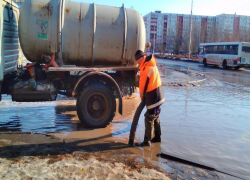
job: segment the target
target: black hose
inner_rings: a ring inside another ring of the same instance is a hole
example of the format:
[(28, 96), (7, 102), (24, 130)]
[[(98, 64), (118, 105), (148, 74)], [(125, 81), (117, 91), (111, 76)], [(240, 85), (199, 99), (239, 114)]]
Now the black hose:
[(128, 144), (132, 146), (133, 146), (135, 137), (136, 129), (138, 124), (139, 118), (143, 109), (144, 109), (145, 105), (145, 101), (143, 100), (142, 100), (138, 107), (137, 108), (137, 109), (134, 116), (130, 131), (129, 140)]
[(211, 165), (206, 165), (208, 164), (201, 163), (195, 160), (190, 159), (176, 156), (176, 155), (169, 153), (161, 152), (158, 156), (162, 157), (162, 158), (181, 163), (190, 165), (196, 167), (202, 168), (210, 171), (216, 171), (220, 173), (224, 174), (240, 179), (245, 180), (245, 178), (244, 177), (240, 177), (240, 176), (233, 173), (230, 173), (223, 170), (218, 169), (220, 168), (211, 167)]

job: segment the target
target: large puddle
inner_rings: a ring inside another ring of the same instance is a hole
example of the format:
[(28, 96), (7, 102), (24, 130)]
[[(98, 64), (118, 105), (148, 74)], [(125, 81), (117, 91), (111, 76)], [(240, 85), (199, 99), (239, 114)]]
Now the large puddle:
[(48, 102), (26, 102), (22, 103), (18, 102), (12, 102), (10, 96), (3, 95), (0, 104), (0, 131), (10, 131), (33, 132), (45, 133), (54, 132), (65, 132), (83, 129), (82, 125), (74, 120), (76, 116), (75, 109), (75, 101), (69, 98), (66, 98), (62, 96), (59, 96), (58, 101)]
[(250, 178), (250, 155), (250, 116), (249, 112), (250, 104), (250, 100), (249, 91), (241, 91), (231, 86), (223, 87), (215, 86), (217, 87), (180, 88), (169, 88), (165, 90), (166, 94), (167, 102), (163, 105), (164, 113), (161, 114), (162, 126), (165, 135), (161, 145), (163, 150), (176, 155), (208, 164), (217, 169), (234, 174), (241, 175), (246, 178)]
[[(249, 112), (250, 106), (250, 98), (248, 89), (234, 86), (230, 84), (225, 85), (198, 87), (165, 87), (165, 96), (167, 100), (162, 107), (162, 112), (160, 117), (162, 128), (162, 142), (159, 146), (155, 146), (159, 152), (170, 153), (185, 158), (194, 160), (211, 166), (226, 172), (247, 178), (250, 177), (250, 120), (250, 116)], [(96, 130), (86, 129), (82, 126), (78, 120), (75, 109), (75, 100), (63, 96), (59, 96), (58, 100), (53, 102), (40, 102), (24, 103), (12, 102), (10, 96), (3, 96), (3, 100), (0, 103), (0, 132), (11, 132), (15, 131), (28, 132), (50, 133), (63, 132), (61, 136), (66, 136), (72, 132), (76, 132), (73, 138), (81, 138), (95, 140), (100, 140), (104, 139), (110, 141), (127, 143), (132, 119), (136, 108), (139, 102), (139, 97), (124, 100), (124, 116), (116, 115), (114, 121), (106, 128)], [(136, 135), (136, 142), (143, 141), (144, 132), (144, 111), (140, 119)]]

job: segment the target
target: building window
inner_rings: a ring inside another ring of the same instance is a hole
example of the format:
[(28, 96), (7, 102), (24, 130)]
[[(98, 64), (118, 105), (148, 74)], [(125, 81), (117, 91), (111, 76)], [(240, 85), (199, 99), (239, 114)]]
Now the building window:
[(150, 35), (150, 39), (154, 39), (155, 35), (156, 34), (151, 33)]
[(151, 25), (151, 26), (150, 30), (153, 31), (157, 31), (157, 26)]

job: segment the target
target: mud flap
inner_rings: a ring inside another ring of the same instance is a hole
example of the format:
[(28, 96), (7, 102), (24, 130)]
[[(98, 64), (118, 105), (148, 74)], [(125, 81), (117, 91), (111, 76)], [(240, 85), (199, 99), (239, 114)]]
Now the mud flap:
[(119, 96), (119, 111), (118, 109), (119, 113), (120, 114), (122, 115), (122, 98), (123, 97)]

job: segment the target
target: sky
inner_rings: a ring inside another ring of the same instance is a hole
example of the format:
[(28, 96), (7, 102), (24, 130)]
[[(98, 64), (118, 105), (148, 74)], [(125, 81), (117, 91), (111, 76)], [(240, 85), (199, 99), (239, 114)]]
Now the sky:
[[(136, 10), (143, 16), (151, 12), (158, 10), (164, 13), (191, 14), (191, 4), (192, 0), (70, 0), (73, 1), (88, 3), (92, 3), (111, 6), (120, 7), (124, 4), (125, 8), (132, 8)], [(250, 16), (250, 0), (193, 0), (193, 14), (196, 15), (214, 16), (222, 14), (230, 14), (245, 15)]]

